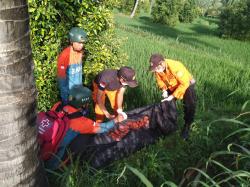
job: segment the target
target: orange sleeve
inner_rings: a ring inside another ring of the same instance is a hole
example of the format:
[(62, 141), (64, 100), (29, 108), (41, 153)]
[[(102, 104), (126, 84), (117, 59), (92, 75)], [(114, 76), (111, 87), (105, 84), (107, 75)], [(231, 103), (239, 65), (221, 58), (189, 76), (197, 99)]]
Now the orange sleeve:
[(66, 71), (69, 64), (70, 48), (69, 46), (68, 48), (64, 49), (59, 56), (57, 62), (57, 74), (58, 78), (66, 78)]
[(168, 88), (164, 82), (161, 78), (158, 73), (155, 73), (156, 80), (158, 85), (161, 90), (167, 90)]
[(183, 97), (185, 93), (187, 88), (189, 87), (190, 83), (190, 78), (187, 72), (185, 71), (180, 70), (178, 71), (174, 74), (174, 75), (179, 84), (177, 88), (175, 90), (172, 95), (176, 98), (179, 99), (183, 99)]
[(82, 134), (96, 134), (100, 129), (100, 128), (99, 124), (97, 124), (92, 120), (88, 118), (82, 116), (82, 117), (74, 119), (71, 119), (70, 122), (70, 128), (75, 131), (80, 132)]

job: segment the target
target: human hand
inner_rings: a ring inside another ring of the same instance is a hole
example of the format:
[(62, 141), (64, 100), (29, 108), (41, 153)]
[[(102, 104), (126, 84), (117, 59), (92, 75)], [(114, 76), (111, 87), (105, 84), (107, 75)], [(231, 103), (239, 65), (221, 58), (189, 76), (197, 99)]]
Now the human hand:
[(174, 99), (174, 97), (175, 96), (171, 95), (169, 96), (164, 100), (169, 101), (170, 101)]
[(168, 96), (168, 91), (166, 90), (164, 90), (162, 94), (162, 96), (164, 99), (168, 97), (169, 95)]
[(120, 113), (118, 113), (118, 114), (114, 120), (115, 120), (115, 123), (120, 122), (121, 122), (127, 119), (127, 114), (124, 112)]
[(105, 114), (106, 118), (110, 119), (114, 119), (115, 117), (115, 115), (111, 115), (110, 113), (106, 112)]
[(170, 96), (160, 101), (162, 102), (166, 101), (170, 101), (174, 99), (174, 97), (175, 96), (171, 95)]
[(118, 114), (123, 112), (123, 109), (122, 108), (118, 108), (116, 111)]

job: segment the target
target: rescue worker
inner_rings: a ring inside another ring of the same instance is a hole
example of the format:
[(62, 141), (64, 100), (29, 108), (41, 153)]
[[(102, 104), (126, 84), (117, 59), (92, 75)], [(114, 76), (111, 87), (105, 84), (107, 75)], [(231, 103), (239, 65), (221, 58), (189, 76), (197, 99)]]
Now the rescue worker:
[(61, 52), (58, 58), (57, 67), (57, 77), (60, 93), (61, 98), (63, 105), (67, 105), (68, 103), (69, 91), (74, 85), (82, 85), (82, 59), (84, 55), (84, 45), (87, 40), (87, 36), (86, 32), (82, 29), (77, 27), (73, 27), (69, 32), (69, 37), (70, 45)]
[(170, 101), (174, 99), (178, 99), (183, 100), (184, 110), (184, 119), (185, 123), (183, 128), (181, 134), (184, 140), (188, 140), (190, 127), (194, 120), (196, 104), (195, 83), (194, 79), (190, 73), (182, 63), (178, 61), (169, 59), (165, 59), (161, 54), (153, 54), (150, 58), (150, 65), (149, 70), (154, 72), (158, 86), (162, 91), (162, 95), (165, 101)]
[(121, 67), (119, 70), (111, 69), (105, 70), (101, 72), (98, 74), (93, 82), (93, 98), (95, 105), (96, 121), (98, 122), (102, 122), (105, 118), (111, 119), (115, 117), (115, 115), (109, 113), (105, 106), (105, 101), (106, 95), (107, 95), (111, 104), (112, 109), (114, 110), (114, 114), (121, 113), (123, 112), (122, 106), (123, 104), (123, 99), (124, 93), (126, 89), (126, 85), (133, 88), (137, 86), (137, 81), (135, 77), (135, 72), (131, 67), (123, 66), (125, 67)]
[[(74, 140), (79, 134), (98, 134), (107, 132), (114, 127), (115, 124), (124, 120), (124, 116), (120, 115), (113, 119), (104, 123), (98, 123), (82, 115), (82, 110), (87, 109), (89, 104), (91, 100), (91, 91), (87, 88), (81, 85), (77, 85), (72, 88), (70, 92), (69, 100), (68, 105), (62, 106), (62, 110), (69, 116), (69, 122), (68, 120), (69, 128), (67, 131), (65, 136), (59, 145), (57, 153), (55, 153), (55, 156), (45, 162), (46, 167), (52, 169), (56, 169), (59, 165), (64, 155), (69, 144), (71, 144)], [(61, 102), (57, 102), (52, 108), (51, 111), (57, 111), (61, 104)]]

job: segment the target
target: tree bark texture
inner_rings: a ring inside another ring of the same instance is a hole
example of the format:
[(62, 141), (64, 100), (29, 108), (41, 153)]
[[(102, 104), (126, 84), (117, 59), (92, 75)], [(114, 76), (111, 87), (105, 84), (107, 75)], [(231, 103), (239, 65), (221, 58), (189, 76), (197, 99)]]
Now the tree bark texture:
[(38, 158), (38, 153), (37, 132), (35, 124), (36, 116), (36, 92), (33, 71), (32, 50), (31, 52), (29, 23), (28, 6), (26, 0), (0, 0), (0, 187), (17, 186), (48, 186), (47, 180), (45, 176), (44, 170)]

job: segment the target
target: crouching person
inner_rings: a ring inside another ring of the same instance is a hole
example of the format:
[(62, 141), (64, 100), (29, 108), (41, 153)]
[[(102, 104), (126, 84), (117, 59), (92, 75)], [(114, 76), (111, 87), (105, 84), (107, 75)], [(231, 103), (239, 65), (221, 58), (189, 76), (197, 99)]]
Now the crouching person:
[(114, 119), (104, 123), (98, 123), (82, 115), (84, 110), (86, 110), (91, 100), (91, 91), (87, 88), (80, 85), (72, 88), (70, 92), (69, 101), (68, 105), (64, 106), (59, 102), (54, 105), (51, 110), (45, 113), (43, 112), (39, 113), (37, 118), (38, 132), (38, 138), (41, 148), (40, 153), (41, 157), (44, 161), (46, 168), (52, 169), (56, 169), (62, 161), (62, 159), (66, 151), (67, 146), (80, 134), (96, 134), (108, 132), (112, 128), (114, 127), (115, 123), (119, 122), (123, 120), (122, 116), (119, 115)]

